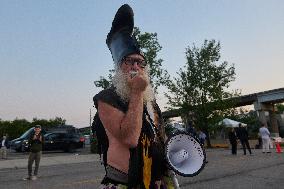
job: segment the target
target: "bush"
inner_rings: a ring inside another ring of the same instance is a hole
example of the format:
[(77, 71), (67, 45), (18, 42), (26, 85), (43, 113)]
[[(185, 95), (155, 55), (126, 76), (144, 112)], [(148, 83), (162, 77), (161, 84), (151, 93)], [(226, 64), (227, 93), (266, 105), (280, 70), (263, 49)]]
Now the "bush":
[(97, 140), (96, 136), (92, 136), (90, 143), (91, 145), (90, 144), (90, 149), (91, 153), (98, 153)]

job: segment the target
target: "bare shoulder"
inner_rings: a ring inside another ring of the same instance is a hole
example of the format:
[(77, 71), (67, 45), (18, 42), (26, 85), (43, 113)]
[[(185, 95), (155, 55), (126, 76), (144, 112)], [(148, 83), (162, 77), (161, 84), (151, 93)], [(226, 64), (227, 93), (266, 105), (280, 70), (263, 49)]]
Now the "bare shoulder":
[(121, 122), (125, 115), (123, 112), (112, 106), (108, 104), (101, 101), (98, 101), (98, 111), (100, 119), (106, 129), (111, 133), (115, 135), (117, 134), (115, 133), (119, 133), (119, 130)]

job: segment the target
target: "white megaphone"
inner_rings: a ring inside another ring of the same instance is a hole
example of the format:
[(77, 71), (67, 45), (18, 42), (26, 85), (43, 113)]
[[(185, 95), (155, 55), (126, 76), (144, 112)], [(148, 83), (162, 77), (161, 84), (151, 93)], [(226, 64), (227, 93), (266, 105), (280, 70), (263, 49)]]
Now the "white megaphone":
[(169, 136), (165, 144), (166, 155), (166, 159), (171, 169), (177, 174), (186, 177), (191, 177), (196, 175), (200, 173), (200, 171), (204, 168), (206, 160), (206, 155), (202, 146), (197, 139), (193, 136), (187, 133), (183, 132), (179, 132)]

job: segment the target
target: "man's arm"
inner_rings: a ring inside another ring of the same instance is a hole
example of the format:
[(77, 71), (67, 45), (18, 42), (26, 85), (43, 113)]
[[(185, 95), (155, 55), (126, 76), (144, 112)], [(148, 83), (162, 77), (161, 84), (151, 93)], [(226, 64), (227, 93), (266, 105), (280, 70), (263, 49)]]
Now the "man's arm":
[(244, 128), (244, 131), (247, 138), (249, 138), (248, 132), (247, 129)]
[(236, 132), (236, 136), (239, 140), (240, 136), (239, 129), (236, 129), (235, 134)]
[(31, 145), (34, 135), (34, 133), (32, 133), (28, 140), (28, 144)]
[(100, 118), (106, 130), (112, 135), (120, 141), (130, 147), (136, 147), (138, 142), (142, 126), (143, 103), (142, 93), (137, 93), (131, 95), (129, 103), (128, 110), (125, 114), (121, 111), (103, 102), (99, 101), (98, 104), (98, 110)]
[(269, 136), (270, 136), (270, 133), (268, 129), (266, 127), (266, 131)]
[(129, 148), (137, 146), (139, 137), (141, 132), (142, 125), (143, 107), (143, 95), (148, 83), (144, 73), (140, 71), (135, 77), (128, 76), (127, 81), (128, 85), (130, 89), (128, 109), (125, 115), (123, 112), (122, 112), (107, 104), (100, 101), (98, 103), (98, 108), (99, 116), (104, 126), (109, 133), (120, 141), (128, 146)]

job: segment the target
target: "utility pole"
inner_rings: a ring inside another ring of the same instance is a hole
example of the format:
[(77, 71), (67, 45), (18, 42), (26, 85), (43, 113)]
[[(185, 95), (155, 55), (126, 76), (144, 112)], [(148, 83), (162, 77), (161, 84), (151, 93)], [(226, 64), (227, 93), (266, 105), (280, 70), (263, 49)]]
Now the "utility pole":
[(90, 109), (90, 135), (92, 138), (92, 121), (91, 108)]

